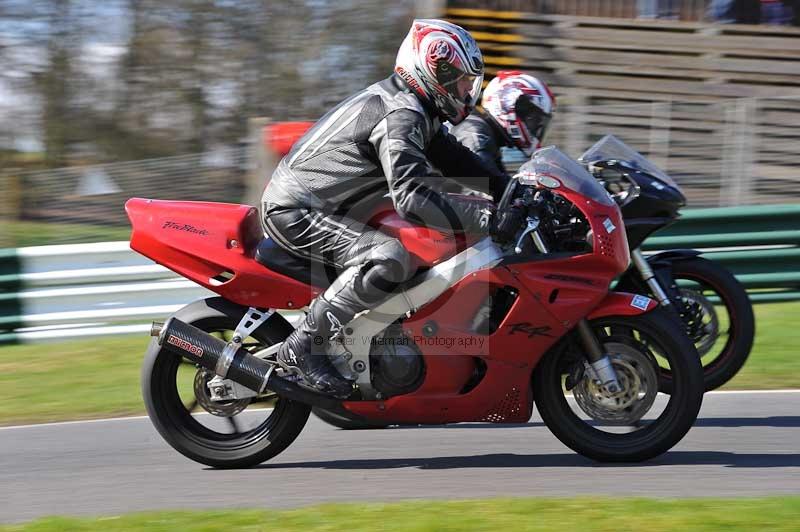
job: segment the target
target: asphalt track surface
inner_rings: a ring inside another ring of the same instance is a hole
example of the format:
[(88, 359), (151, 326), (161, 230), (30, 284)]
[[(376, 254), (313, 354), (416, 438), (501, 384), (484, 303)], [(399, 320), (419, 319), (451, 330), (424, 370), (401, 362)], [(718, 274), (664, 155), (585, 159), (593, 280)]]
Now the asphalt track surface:
[(708, 393), (698, 422), (685, 439), (669, 453), (642, 465), (601, 465), (582, 458), (556, 440), (535, 414), (529, 423), (511, 426), (476, 424), (364, 431), (340, 431), (312, 417), (304, 432), (287, 451), (256, 469), (220, 471), (210, 469), (185, 459), (163, 442), (146, 417), (0, 428), (0, 523), (26, 520), (46, 515), (114, 515), (127, 512), (157, 509), (240, 507), (294, 507), (323, 502), (368, 500), (385, 501), (413, 498), (482, 498), (492, 496), (520, 496), (625, 495), (663, 497), (686, 496), (750, 496), (800, 493), (800, 392), (779, 392), (775, 393)]

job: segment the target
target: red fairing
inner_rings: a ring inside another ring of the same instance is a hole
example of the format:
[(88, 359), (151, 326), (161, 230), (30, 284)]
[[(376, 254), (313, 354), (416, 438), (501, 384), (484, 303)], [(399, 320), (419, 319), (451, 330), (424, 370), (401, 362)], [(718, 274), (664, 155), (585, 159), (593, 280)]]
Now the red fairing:
[[(517, 423), (526, 421), (531, 417), (533, 403), (530, 386), (531, 373), (539, 359), (564, 332), (563, 326), (534, 299), (520, 296), (516, 299), (509, 314), (493, 334), (481, 335), (472, 331), (472, 319), (482, 303), (497, 289), (514, 285), (517, 281), (512, 273), (504, 267), (481, 271), (467, 277), (404, 323), (405, 334), (414, 340), (425, 358), (427, 376), (421, 387), (411, 394), (393, 397), (383, 402), (347, 402), (343, 405), (350, 411), (369, 418), (404, 423), (433, 423), (475, 421)], [(473, 389), (463, 392), (480, 364), (485, 364), (485, 375)], [(425, 335), (424, 326), (432, 321), (438, 324), (437, 334), (432, 337)]]
[(370, 219), (370, 225), (383, 232), (398, 239), (416, 261), (418, 265), (427, 266), (434, 265), (466, 249), (466, 241), (462, 234), (456, 236), (433, 229), (417, 226), (401, 217), (397, 212), (392, 209), (380, 213)]
[(610, 316), (632, 316), (642, 314), (652, 310), (658, 306), (657, 301), (646, 296), (635, 294), (620, 292), (609, 292), (600, 303), (586, 318), (589, 320)]
[(168, 201), (133, 198), (126, 203), (125, 208), (133, 227), (130, 245), (132, 249), (150, 258), (156, 262), (238, 304), (266, 308), (300, 308), (307, 305), (320, 290), (270, 270), (255, 261), (253, 256), (256, 245), (263, 237), (257, 208), (244, 205), (202, 202)]
[[(570, 190), (561, 190), (561, 194), (580, 207), (591, 226), (594, 237), (593, 252), (569, 257), (519, 263), (472, 273), (403, 323), (406, 335), (414, 340), (426, 359), (426, 378), (421, 387), (412, 393), (380, 401), (344, 402), (345, 408), (369, 419), (402, 423), (434, 423), (470, 421), (525, 422), (530, 418), (533, 402), (530, 385), (533, 370), (541, 357), (581, 319), (596, 312), (598, 316), (618, 308), (621, 316), (643, 312), (630, 305), (634, 297), (626, 293), (617, 298), (608, 292), (611, 280), (628, 267), (629, 254), (624, 230), (608, 229), (603, 223), (608, 217), (615, 228), (624, 228), (618, 208), (591, 201)], [(504, 320), (491, 335), (479, 335), (472, 330), (471, 321), (481, 304), (496, 289), (509, 287), (518, 291), (518, 296)], [(480, 364), (485, 364), (485, 375), (473, 389), (462, 393)], [(437, 335), (432, 338), (426, 337), (423, 327), (430, 322), (438, 324)], [(651, 301), (646, 308), (654, 308)]]
[(466, 249), (482, 237), (478, 235), (466, 235), (462, 233), (445, 232), (435, 229), (418, 226), (401, 217), (394, 209), (391, 203), (387, 202), (375, 209), (374, 213), (370, 218), (369, 225), (385, 233), (398, 239), (409, 252), (419, 266), (429, 267), (439, 263)]

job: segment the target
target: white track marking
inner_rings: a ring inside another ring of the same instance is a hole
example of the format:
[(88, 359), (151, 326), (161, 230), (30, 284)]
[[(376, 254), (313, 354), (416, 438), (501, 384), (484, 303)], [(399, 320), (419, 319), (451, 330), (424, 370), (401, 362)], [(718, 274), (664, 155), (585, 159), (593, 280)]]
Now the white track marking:
[(773, 390), (717, 390), (709, 392), (706, 392), (706, 395), (734, 395), (763, 394), (793, 394), (800, 393), (800, 389), (777, 389)]
[(123, 421), (143, 419), (147, 419), (149, 417), (145, 415), (138, 416), (132, 416), (95, 419), (52, 422), (34, 424), (6, 426), (0, 427), (0, 431), (4, 430), (21, 429), (42, 427), (68, 425), (79, 424), (99, 423), (106, 422)]

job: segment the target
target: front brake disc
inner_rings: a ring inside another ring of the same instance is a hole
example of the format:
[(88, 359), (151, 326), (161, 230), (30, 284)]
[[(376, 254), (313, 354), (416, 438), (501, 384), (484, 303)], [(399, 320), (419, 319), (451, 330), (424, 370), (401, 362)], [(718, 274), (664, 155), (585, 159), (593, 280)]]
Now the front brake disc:
[(573, 390), (573, 394), (578, 405), (584, 413), (592, 419), (607, 425), (629, 426), (634, 425), (650, 410), (658, 393), (659, 381), (657, 366), (651, 356), (630, 345), (622, 343), (610, 342), (602, 345), (610, 358), (621, 388), (619, 393), (609, 394), (600, 384), (589, 376), (590, 372), (586, 372), (583, 378)]
[(701, 357), (708, 353), (716, 342), (719, 335), (719, 322), (716, 310), (710, 300), (700, 292), (682, 287), (679, 292), (685, 308), (692, 314), (684, 320), (688, 328), (687, 332)]

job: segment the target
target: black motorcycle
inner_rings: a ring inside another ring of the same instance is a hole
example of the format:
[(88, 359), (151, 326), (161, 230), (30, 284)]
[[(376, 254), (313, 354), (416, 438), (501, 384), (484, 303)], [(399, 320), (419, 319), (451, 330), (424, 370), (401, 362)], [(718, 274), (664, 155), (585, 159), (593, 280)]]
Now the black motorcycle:
[[(663, 307), (671, 309), (682, 320), (689, 338), (694, 342), (703, 364), (706, 391), (718, 388), (734, 377), (747, 360), (754, 340), (755, 326), (752, 306), (745, 289), (726, 268), (701, 257), (701, 251), (687, 249), (669, 250), (645, 257), (641, 250), (642, 243), (655, 232), (675, 222), (687, 201), (679, 186), (664, 172), (614, 136), (607, 135), (585, 152), (580, 159), (616, 200), (622, 211), (633, 264), (619, 280), (617, 286), (618, 290), (651, 294)], [(671, 388), (669, 372), (663, 372), (662, 391), (669, 392)]]

